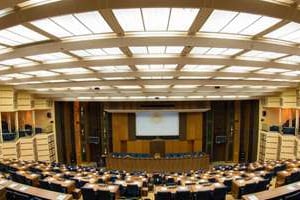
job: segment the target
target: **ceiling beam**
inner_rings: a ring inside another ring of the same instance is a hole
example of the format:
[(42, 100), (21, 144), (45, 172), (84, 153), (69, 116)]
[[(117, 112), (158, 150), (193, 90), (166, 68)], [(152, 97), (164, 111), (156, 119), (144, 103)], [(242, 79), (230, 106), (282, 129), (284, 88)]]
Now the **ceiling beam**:
[(40, 64), (32, 66), (24, 67), (14, 67), (4, 70), (0, 70), (0, 75), (15, 73), (20, 73), (33, 71), (57, 69), (61, 68), (80, 67), (105, 66), (130, 65), (156, 64), (179, 64), (186, 65), (184, 64), (205, 65), (216, 65), (239, 66), (247, 66), (277, 68), (291, 70), (298, 70), (300, 65), (296, 65), (284, 63), (279, 63), (271, 61), (244, 60), (235, 58), (209, 57), (194, 57), (189, 56), (181, 57), (169, 55), (166, 55), (162, 57), (152, 57), (148, 56), (142, 57), (123, 57), (125, 56), (117, 57), (107, 57), (102, 59), (94, 60), (77, 60), (60, 63)]
[[(208, 80), (139, 80), (139, 83), (143, 85), (172, 85), (176, 84), (181, 85), (247, 85), (252, 85), (279, 86), (283, 86), (290, 87), (297, 86), (298, 83), (285, 82), (275, 81), (259, 81), (237, 80), (239, 81), (233, 80), (218, 80), (210, 79)], [(124, 85), (136, 85), (138, 81), (134, 80), (101, 80), (100, 81), (96, 81), (74, 82), (53, 83), (31, 84), (25, 84), (14, 86), (18, 89), (28, 89), (45, 88), (54, 87), (52, 88), (63, 87), (74, 87), (74, 83), (76, 83), (76, 86), (85, 87), (91, 87), (101, 85), (101, 86)]]
[[(211, 1), (203, 0), (161, 0), (149, 0), (145, 1), (127, 0), (90, 0), (86, 1), (78, 0), (65, 0), (52, 3), (20, 10), (4, 17), (0, 18), (0, 27), (5, 28), (26, 22), (32, 21), (52, 16), (91, 11), (104, 9), (127, 8), (154, 7), (172, 7), (195, 8), (212, 8), (224, 10), (232, 10), (242, 12), (247, 12), (279, 18), (294, 21), (300, 23), (300, 12), (296, 7), (277, 4), (268, 1), (250, 0), (215, 0)], [(11, 3), (10, 0), (1, 0), (0, 8), (13, 6), (15, 3)]]
[[(102, 78), (121, 77), (137, 77), (160, 76), (173, 76), (180, 77), (178, 76), (191, 77), (233, 77), (254, 78), (277, 79), (288, 80), (292, 81), (293, 80), (298, 81), (300, 78), (296, 76), (286, 76), (278, 74), (268, 74), (246, 73), (241, 73), (223, 72), (219, 71), (215, 72), (189, 72), (181, 71), (183, 72), (177, 71), (167, 71), (159, 72), (161, 71), (154, 72), (150, 72), (134, 71), (132, 72), (122, 72), (102, 73), (98, 73), (78, 74), (68, 75), (62, 74), (57, 76), (39, 77), (35, 77), (23, 79), (17, 79), (2, 81), (0, 81), (0, 84), (7, 84), (18, 83), (29, 82), (40, 81), (61, 80), (84, 79), (95, 78), (104, 79)], [(195, 80), (201, 80), (200, 78)]]
[(253, 40), (250, 38), (245, 37), (221, 38), (221, 34), (209, 34), (199, 33), (193, 36), (188, 36), (182, 33), (167, 32), (160, 35), (143, 35), (131, 34), (121, 37), (114, 36), (109, 34), (110, 37), (103, 37), (98, 39), (75, 41), (58, 41), (42, 43), (18, 48), (13, 51), (5, 53), (0, 55), (0, 60), (2, 60), (28, 56), (33, 55), (57, 52), (64, 50), (69, 51), (74, 50), (96, 48), (125, 47), (132, 46), (190, 46), (213, 47), (234, 48), (259, 50), (262, 51), (269, 51), (288, 54), (300, 55), (300, 49), (294, 45), (290, 45), (283, 43), (276, 43), (266, 40)]

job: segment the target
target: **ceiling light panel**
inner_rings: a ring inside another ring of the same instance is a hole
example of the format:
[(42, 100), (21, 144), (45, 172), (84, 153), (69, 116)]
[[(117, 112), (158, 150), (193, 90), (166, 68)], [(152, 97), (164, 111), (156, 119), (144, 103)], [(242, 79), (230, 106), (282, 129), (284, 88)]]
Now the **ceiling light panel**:
[(300, 31), (300, 25), (299, 23), (291, 22), (283, 26), (264, 36), (264, 37), (276, 39), (288, 41), (293, 42), (299, 42), (300, 40), (300, 35), (299, 37)]
[(276, 59), (280, 57), (282, 57), (288, 54), (280, 53), (264, 51), (252, 50), (250, 51), (249, 51), (241, 55), (243, 57), (257, 58), (268, 59)]
[(134, 77), (103, 77), (104, 80), (133, 80), (137, 78)]
[(62, 68), (60, 69), (54, 69), (50, 71), (52, 71), (65, 74), (69, 75), (72, 74), (83, 74), (92, 72), (84, 68)]
[(170, 31), (186, 31), (188, 30), (195, 19), (196, 16), (199, 11), (199, 9), (181, 8), (172, 8), (171, 11), (170, 19), (168, 29)]
[(15, 46), (27, 44), (41, 41), (48, 40), (48, 38), (22, 25), (18, 25), (0, 31), (0, 43), (11, 46)]
[(122, 89), (140, 89), (141, 87), (142, 86), (134, 85), (119, 85), (114, 87), (117, 87), (115, 88)]
[(55, 76), (59, 74), (57, 73), (43, 70), (40, 70), (38, 71), (24, 72), (24, 74), (26, 74), (38, 77), (44, 77)]
[(288, 72), (282, 73), (282, 75), (291, 76), (296, 76), (300, 75), (300, 71), (292, 71)]
[(262, 67), (254, 67), (238, 66), (231, 66), (226, 68), (220, 71), (225, 72), (241, 73), (248, 73), (252, 71), (260, 69)]
[(54, 53), (42, 54), (36, 55), (25, 57), (27, 58), (38, 61), (45, 62), (50, 61), (54, 61), (68, 59), (72, 58), (72, 57), (66, 54), (59, 52)]
[(62, 1), (60, 0), (30, 0), (22, 2), (16, 5), (21, 8), (31, 7), (43, 5), (59, 1)]
[(258, 73), (265, 74), (269, 74), (282, 73), (290, 71), (290, 70), (275, 68), (265, 68), (267, 69), (263, 69), (256, 72)]
[(142, 77), (141, 78), (141, 79), (150, 80), (166, 80), (173, 79), (173, 76), (144, 76)]
[(174, 71), (176, 68), (177, 67), (176, 64), (164, 64), (166, 65), (160, 64), (154, 64), (152, 65), (136, 65), (136, 68), (140, 71)]
[(176, 89), (184, 88), (182, 89), (189, 88), (196, 88), (200, 85), (174, 85), (173, 88), (178, 88)]
[(193, 22), (199, 11), (199, 9), (181, 8), (144, 8), (140, 9), (117, 9), (113, 10), (113, 12), (121, 26), (125, 32), (130, 31), (187, 31)]
[(195, 80), (200, 79), (198, 80), (204, 79), (208, 79), (212, 77), (209, 76), (179, 76), (178, 79), (182, 79), (185, 80), (183, 79), (190, 80), (188, 79), (192, 80)]
[(169, 85), (144, 85), (144, 88), (149, 89), (157, 89), (168, 88), (171, 86)]
[(203, 72), (213, 72), (223, 67), (223, 65), (185, 65), (182, 70), (183, 71), (188, 71)]
[(284, 58), (278, 60), (278, 62), (293, 63), (300, 63), (300, 56), (293, 55), (293, 56), (284, 57)]
[(130, 67), (126, 66), (127, 65), (124, 65), (120, 66), (105, 66), (93, 67), (89, 67), (92, 69), (102, 73), (117, 72), (129, 72), (131, 71)]
[(142, 8), (142, 14), (145, 26), (145, 30), (148, 31), (167, 31), (169, 18), (170, 12), (170, 8)]
[(137, 8), (138, 9), (114, 9), (113, 12), (117, 19), (124, 31), (144, 31), (144, 29), (142, 17), (141, 10)]
[(213, 12), (200, 30), (202, 32), (209, 32), (226, 33), (246, 35), (255, 35), (272, 26), (280, 21), (280, 19), (273, 18), (259, 15), (245, 13), (241, 13), (230, 11), (218, 10), (214, 10)]
[(80, 57), (90, 57), (101, 56), (118, 55), (123, 55), (123, 53), (120, 49), (116, 47), (111, 47), (113, 48), (106, 48), (100, 49), (102, 48), (92, 49), (78, 50), (70, 51), (71, 53)]
[(2, 65), (15, 66), (19, 67), (17, 66), (27, 66), (34, 65), (35, 63), (29, 60), (21, 58), (14, 58), (16, 59), (11, 59), (0, 61), (1, 66)]
[(72, 36), (89, 35), (101, 33), (105, 33), (112, 32), (111, 28), (109, 26), (103, 18), (96, 10), (92, 12), (78, 13), (78, 14), (58, 16), (30, 22), (35, 26), (55, 36), (60, 38)]
[(228, 48), (219, 48), (201, 47), (194, 47), (191, 52), (190, 54), (195, 55), (220, 55), (225, 56), (230, 55), (234, 55), (242, 51), (244, 49)]
[(14, 73), (10, 74), (7, 74), (2, 77), (14, 78), (19, 79), (31, 78), (32, 76), (24, 74), (18, 73)]

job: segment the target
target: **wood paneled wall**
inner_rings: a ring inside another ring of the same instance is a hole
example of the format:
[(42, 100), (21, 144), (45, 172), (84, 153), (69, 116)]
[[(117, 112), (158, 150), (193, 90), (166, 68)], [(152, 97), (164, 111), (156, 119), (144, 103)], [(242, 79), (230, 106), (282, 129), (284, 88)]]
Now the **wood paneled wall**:
[[(113, 152), (121, 152), (144, 153), (150, 153), (150, 144), (151, 140), (132, 140), (129, 136), (129, 122), (130, 114), (124, 113), (112, 113), (112, 134), (113, 148)], [(180, 137), (180, 139), (176, 140), (165, 140), (165, 152), (168, 153), (202, 151), (202, 139), (203, 135), (202, 126), (202, 113), (185, 113), (185, 119), (186, 133), (179, 133), (185, 136), (185, 138)]]

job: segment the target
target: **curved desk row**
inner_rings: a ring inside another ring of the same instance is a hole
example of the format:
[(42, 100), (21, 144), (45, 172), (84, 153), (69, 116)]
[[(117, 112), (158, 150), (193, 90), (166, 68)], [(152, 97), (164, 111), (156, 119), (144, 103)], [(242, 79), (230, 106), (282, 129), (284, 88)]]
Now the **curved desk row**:
[(132, 158), (128, 157), (124, 158), (119, 158), (108, 156), (106, 159), (106, 165), (107, 169), (124, 170), (129, 171), (136, 171), (159, 172), (184, 172), (192, 170), (205, 169), (209, 169), (209, 158), (208, 154), (200, 157), (173, 158), (161, 158), (157, 159), (151, 158)]
[(298, 183), (295, 183), (283, 186), (268, 190), (256, 193), (246, 195), (242, 197), (243, 199), (244, 200), (260, 200), (279, 199), (300, 199), (300, 182), (296, 182)]

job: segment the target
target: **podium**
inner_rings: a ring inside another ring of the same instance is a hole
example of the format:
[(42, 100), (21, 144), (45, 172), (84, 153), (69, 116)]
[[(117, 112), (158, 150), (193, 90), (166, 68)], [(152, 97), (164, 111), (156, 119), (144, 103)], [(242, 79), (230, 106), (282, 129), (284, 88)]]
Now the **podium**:
[(150, 153), (153, 157), (156, 154), (160, 154), (160, 156), (164, 156), (165, 154), (165, 141), (158, 139), (154, 139), (156, 140), (152, 140), (150, 143)]

